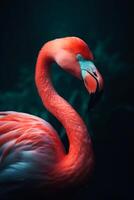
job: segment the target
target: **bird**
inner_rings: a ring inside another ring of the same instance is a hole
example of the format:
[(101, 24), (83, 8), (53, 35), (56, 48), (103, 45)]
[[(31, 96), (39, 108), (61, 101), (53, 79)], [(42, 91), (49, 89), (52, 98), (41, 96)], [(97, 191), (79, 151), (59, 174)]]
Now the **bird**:
[(75, 109), (62, 97), (58, 93), (54, 88), (51, 79), (51, 67), (53, 63), (57, 63), (62, 69), (79, 79), (83, 82), (89, 94), (92, 98), (94, 102), (103, 89), (103, 80), (102, 76), (94, 64), (94, 57), (89, 47), (83, 39), (71, 35), (70, 37), (56, 38), (45, 43), (39, 52), (37, 59), (35, 70), (35, 81), (38, 93), (41, 99), (43, 104), (47, 109), (51, 113), (58, 119), (65, 129), (68, 139), (70, 145), (67, 153), (58, 133), (52, 125), (39, 117), (20, 112), (10, 111), (1, 111), (0, 114), (0, 182), (1, 188), (7, 188), (13, 190), (17, 190), (20, 188), (26, 188), (31, 187), (46, 190), (56, 190), (81, 184), (89, 177), (92, 175), (94, 167), (94, 154), (92, 141), (84, 121)]

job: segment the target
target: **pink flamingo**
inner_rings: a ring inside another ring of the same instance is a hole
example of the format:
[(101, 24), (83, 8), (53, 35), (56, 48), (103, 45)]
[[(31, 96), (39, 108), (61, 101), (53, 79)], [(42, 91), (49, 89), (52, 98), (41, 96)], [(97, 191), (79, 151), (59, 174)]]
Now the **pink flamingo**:
[(73, 109), (71, 105), (58, 94), (53, 87), (50, 77), (51, 64), (55, 62), (62, 68), (80, 79), (83, 79), (88, 92), (93, 95), (100, 92), (103, 87), (103, 79), (93, 63), (93, 56), (89, 48), (85, 42), (79, 38), (75, 37), (64, 37), (66, 38), (57, 39), (47, 42), (42, 48), (39, 53), (36, 66), (35, 80), (39, 94), (45, 107), (62, 123), (66, 131), (69, 142), (69, 150), (67, 154), (63, 145), (56, 131), (49, 123), (38, 117), (28, 114), (17, 112), (0, 112), (0, 184), (15, 183), (17, 187), (21, 187), (21, 183), (27, 184), (31, 183), (36, 184), (37, 187), (52, 188), (59, 188), (71, 186), (84, 182), (88, 176), (92, 174), (94, 162), (94, 157), (91, 140), (84, 122), (77, 112)]

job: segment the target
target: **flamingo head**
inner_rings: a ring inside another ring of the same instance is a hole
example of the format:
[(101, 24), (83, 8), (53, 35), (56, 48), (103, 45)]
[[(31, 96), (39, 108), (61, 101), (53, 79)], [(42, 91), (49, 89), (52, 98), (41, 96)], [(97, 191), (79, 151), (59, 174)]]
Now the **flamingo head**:
[(85, 86), (90, 95), (90, 107), (92, 107), (97, 101), (101, 95), (102, 94), (103, 86), (103, 79), (101, 75), (94, 64), (92, 52), (91, 51), (85, 42), (79, 38), (75, 37), (69, 37), (61, 39), (60, 48), (60, 53), (57, 53), (56, 56), (56, 61), (61, 67), (62, 68), (75, 76), (80, 79), (84, 81)]

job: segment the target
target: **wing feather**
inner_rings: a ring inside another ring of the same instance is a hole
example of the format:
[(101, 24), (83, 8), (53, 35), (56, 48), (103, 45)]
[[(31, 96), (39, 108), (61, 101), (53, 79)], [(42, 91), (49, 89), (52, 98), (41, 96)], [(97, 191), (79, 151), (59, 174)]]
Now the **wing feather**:
[(54, 166), (54, 163), (58, 161), (65, 153), (63, 146), (57, 133), (53, 127), (49, 123), (38, 117), (28, 114), (17, 112), (8, 111), (10, 112), (0, 112), (0, 183), (12, 181), (18, 181), (26, 179), (39, 179), (46, 178), (48, 169), (50, 171), (50, 167)]

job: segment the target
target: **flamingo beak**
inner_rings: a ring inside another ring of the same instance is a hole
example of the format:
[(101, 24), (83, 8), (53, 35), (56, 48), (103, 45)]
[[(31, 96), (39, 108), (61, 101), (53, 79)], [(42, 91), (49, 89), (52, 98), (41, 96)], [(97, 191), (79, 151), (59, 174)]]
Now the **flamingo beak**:
[(83, 56), (79, 61), (79, 63), (80, 65), (82, 78), (84, 81), (85, 86), (90, 95), (89, 107), (91, 108), (92, 107), (96, 104), (100, 97), (101, 97), (103, 89), (103, 79), (101, 75), (97, 69), (96, 68), (93, 62), (92, 61), (83, 59)]

